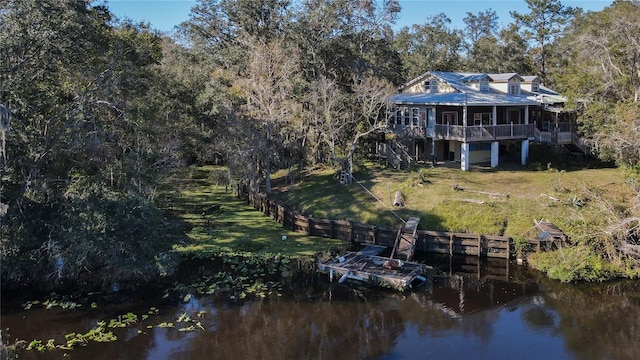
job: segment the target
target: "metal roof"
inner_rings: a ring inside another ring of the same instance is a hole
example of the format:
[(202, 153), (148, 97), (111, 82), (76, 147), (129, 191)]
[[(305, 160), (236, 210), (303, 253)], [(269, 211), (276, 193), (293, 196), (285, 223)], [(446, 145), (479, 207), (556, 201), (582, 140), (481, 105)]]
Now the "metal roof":
[(396, 94), (391, 97), (392, 102), (399, 104), (426, 105), (483, 106), (511, 106), (539, 105), (537, 101), (529, 99), (525, 96), (507, 95), (508, 94), (489, 92), (479, 92), (474, 90), (470, 92), (432, 93), (402, 93)]
[(536, 100), (538, 103), (546, 105), (552, 104), (567, 103), (567, 98), (552, 90), (540, 84), (538, 92), (531, 92), (523, 90), (522, 93), (528, 96), (528, 98)]
[(522, 81), (525, 79), (516, 73), (501, 73), (499, 74), (488, 74), (489, 77), (495, 82), (499, 81), (501, 82), (505, 82), (511, 80), (511, 79), (516, 77), (520, 79)]
[(538, 94), (522, 89), (520, 95), (507, 94), (501, 91), (491, 88), (485, 91), (480, 91), (473, 85), (480, 80), (485, 80), (504, 82), (514, 78), (530, 81), (539, 78), (535, 76), (522, 77), (516, 73), (496, 74), (429, 71), (409, 81), (405, 86), (416, 83), (425, 77), (431, 75), (452, 87), (454, 92), (439, 92), (399, 93), (392, 96), (391, 101), (397, 104), (426, 105), (477, 106), (519, 106), (562, 103), (567, 100), (555, 91), (540, 85)]
[(526, 83), (530, 83), (536, 80), (540, 81), (540, 79), (539, 77), (534, 75), (529, 75), (531, 76), (522, 76), (524, 82)]

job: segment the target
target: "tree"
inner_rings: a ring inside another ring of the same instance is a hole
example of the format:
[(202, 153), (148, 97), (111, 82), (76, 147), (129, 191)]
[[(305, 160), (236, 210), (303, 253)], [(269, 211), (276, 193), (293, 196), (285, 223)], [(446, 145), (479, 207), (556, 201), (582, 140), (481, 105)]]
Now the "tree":
[[(10, 0), (0, 2), (0, 89), (3, 104), (7, 104), (13, 116), (10, 130), (6, 134), (6, 155), (3, 170), (2, 196), (9, 204), (0, 250), (4, 261), (12, 265), (1, 268), (3, 277), (9, 282), (37, 281), (49, 277), (53, 279), (76, 278), (92, 270), (96, 279), (115, 274), (114, 266), (128, 264), (116, 271), (123, 277), (152, 276), (160, 274), (163, 265), (153, 258), (167, 244), (155, 238), (166, 229), (164, 220), (153, 206), (153, 162), (158, 154), (154, 138), (162, 126), (156, 107), (150, 106), (148, 90), (158, 78), (154, 69), (161, 55), (159, 38), (146, 27), (123, 23), (115, 26), (105, 6), (90, 6), (89, 1)], [(122, 222), (109, 216), (137, 210), (140, 222)], [(144, 223), (151, 230), (139, 232)]]
[(515, 21), (516, 25), (522, 27), (525, 39), (533, 41), (535, 46), (533, 54), (537, 69), (538, 74), (544, 81), (546, 78), (548, 65), (547, 60), (549, 56), (549, 45), (551, 45), (558, 35), (562, 33), (564, 27), (574, 14), (575, 10), (570, 7), (566, 7), (558, 0), (525, 0), (529, 9), (529, 13), (523, 14), (513, 11), (509, 12)]
[(589, 224), (595, 228), (582, 236), (580, 242), (591, 252), (613, 264), (620, 273), (630, 277), (638, 277), (640, 273), (640, 247), (638, 241), (640, 233), (640, 196), (640, 130), (640, 104), (638, 100), (640, 72), (640, 2), (635, 1), (614, 1), (612, 5), (599, 12), (583, 13), (578, 12), (563, 37), (556, 40), (558, 54), (553, 60), (565, 65), (555, 73), (557, 88), (569, 97), (570, 105), (578, 110), (578, 121), (583, 136), (591, 142), (592, 147), (601, 159), (614, 162), (620, 167), (622, 175), (636, 195), (621, 205), (619, 200), (604, 198), (597, 189), (585, 190), (585, 197), (589, 198), (594, 210), (599, 214), (600, 224)]
[(353, 88), (354, 97), (354, 101), (356, 105), (354, 118), (358, 119), (355, 126), (355, 133), (352, 138), (347, 151), (345, 159), (341, 160), (343, 171), (346, 172), (348, 181), (351, 181), (353, 170), (353, 161), (358, 143), (363, 137), (380, 130), (386, 127), (388, 123), (388, 114), (386, 110), (388, 105), (388, 100), (395, 90), (391, 83), (385, 80), (372, 76), (368, 76), (356, 81)]
[(493, 72), (492, 66), (486, 63), (495, 59), (497, 54), (497, 45), (496, 32), (498, 17), (495, 11), (490, 9), (475, 15), (468, 12), (463, 20), (466, 25), (464, 30), (467, 66), (473, 71)]
[(257, 121), (265, 137), (264, 147), (257, 152), (260, 172), (264, 171), (267, 193), (271, 193), (271, 178), (272, 164), (277, 161), (282, 152), (283, 141), (285, 134), (291, 132), (293, 128), (292, 124), (296, 115), (300, 112), (299, 107), (294, 94), (299, 70), (299, 62), (296, 49), (288, 46), (285, 38), (281, 38), (268, 42), (256, 38), (247, 40), (246, 46), (251, 54), (246, 66), (246, 73), (236, 81), (236, 86), (242, 91), (242, 95), (246, 100), (245, 111), (245, 117)]
[(528, 48), (527, 41), (519, 34), (516, 25), (512, 24), (501, 30), (499, 36), (499, 49), (496, 58), (499, 62), (494, 65), (497, 73), (505, 73), (514, 72), (520, 74), (533, 74), (535, 71), (535, 65), (531, 58), (527, 56), (528, 52)]
[(349, 121), (349, 96), (335, 81), (322, 75), (319, 79), (309, 84), (309, 89), (304, 100), (305, 105), (303, 114), (305, 135), (304, 144), (311, 148), (309, 152), (312, 164), (318, 164), (325, 163), (339, 152), (340, 144), (344, 142), (349, 130), (352, 125)]
[(318, 114), (320, 129), (320, 137), (329, 150), (331, 159), (339, 163), (347, 183), (351, 182), (355, 156), (359, 142), (362, 138), (370, 134), (381, 130), (386, 126), (388, 121), (386, 112), (387, 100), (395, 90), (390, 82), (370, 75), (358, 80), (354, 80), (353, 94), (345, 94), (338, 89), (335, 83), (326, 79), (318, 84), (319, 91), (315, 99), (322, 110)]
[(398, 82), (398, 58), (391, 45), (393, 36), (391, 26), (396, 20), (400, 8), (397, 0), (376, 1), (372, 0), (306, 0), (301, 3), (295, 14), (295, 20), (292, 25), (291, 38), (299, 45), (302, 62), (302, 68), (307, 80), (313, 82), (324, 76), (336, 79), (341, 86), (348, 87), (354, 73), (358, 76), (368, 71), (375, 71), (379, 76)]
[[(299, 7), (294, 14), (295, 18), (292, 27), (291, 36), (298, 46), (301, 60), (301, 69), (306, 80), (313, 81), (330, 74), (335, 74), (334, 67), (338, 56), (332, 48), (332, 40), (336, 33), (340, 31), (341, 22), (348, 9), (345, 1), (313, 0), (300, 1)], [(333, 55), (335, 61), (330, 61)]]
[(587, 14), (583, 17), (577, 18), (571, 31), (562, 42), (562, 49), (566, 51), (568, 59), (566, 69), (559, 78), (561, 87), (582, 110), (581, 120), (585, 134), (593, 139), (595, 145), (604, 159), (615, 160), (619, 165), (634, 167), (639, 165), (640, 144), (636, 137), (637, 105), (640, 95), (640, 43), (637, 39), (640, 35), (640, 3), (636, 1), (617, 1), (601, 12)]
[[(290, 133), (287, 126), (297, 109), (293, 101), (298, 69), (298, 59), (296, 46), (287, 45), (290, 40), (287, 36), (290, 27), (289, 0), (238, 0), (201, 0), (192, 11), (190, 20), (181, 25), (181, 33), (190, 43), (190, 52), (195, 56), (207, 59), (207, 87), (197, 96), (202, 101), (218, 109), (214, 112), (221, 125), (219, 137), (225, 141), (215, 141), (214, 147), (234, 163), (230, 165), (235, 174), (248, 176), (248, 180), (255, 190), (259, 184), (256, 175), (264, 175), (268, 192), (271, 192), (270, 179), (272, 166), (277, 164), (283, 152), (282, 141), (290, 138), (281, 135)], [(248, 142), (237, 137), (246, 132), (238, 130), (239, 125), (257, 132), (259, 141)], [(238, 156), (237, 151), (245, 151), (246, 159)], [(238, 149), (239, 144), (245, 144), (245, 150)]]
[(429, 70), (448, 71), (453, 71), (458, 69), (461, 63), (462, 34), (459, 31), (448, 28), (451, 21), (445, 14), (442, 13), (430, 18), (426, 25), (414, 25), (410, 28), (406, 27), (402, 28), (396, 36), (394, 43), (395, 48), (399, 53), (402, 60), (404, 79), (411, 79)]
[(268, 41), (285, 33), (289, 17), (287, 11), (290, 1), (286, 0), (199, 0), (197, 5), (192, 8), (190, 19), (180, 25), (180, 32), (195, 50), (207, 51), (216, 66), (222, 66), (233, 71), (241, 71), (248, 50), (243, 47), (242, 39), (250, 37)]
[(162, 59), (157, 67), (158, 80), (150, 85), (148, 104), (156, 108), (163, 119), (161, 123), (163, 127), (157, 134), (156, 140), (159, 146), (157, 156), (153, 163), (157, 166), (170, 169), (195, 164), (204, 164), (213, 162), (219, 159), (219, 152), (213, 139), (221, 130), (221, 124), (229, 102), (225, 94), (226, 86), (219, 78), (211, 76), (212, 71), (208, 65), (212, 58), (207, 54), (192, 48), (186, 48), (178, 44), (172, 39), (165, 36), (162, 40)]

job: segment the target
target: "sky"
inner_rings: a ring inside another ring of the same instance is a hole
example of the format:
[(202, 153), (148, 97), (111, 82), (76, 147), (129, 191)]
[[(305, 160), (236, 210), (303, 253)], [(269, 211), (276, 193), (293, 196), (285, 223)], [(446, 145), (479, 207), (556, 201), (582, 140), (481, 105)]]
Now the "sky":
[[(490, 9), (495, 10), (501, 26), (513, 22), (509, 12), (514, 11), (527, 14), (528, 10), (525, 0), (399, 0), (402, 9), (396, 26), (397, 30), (402, 27), (425, 23), (429, 17), (439, 14), (444, 13), (452, 20), (451, 27), (459, 29), (464, 29), (463, 19), (468, 11), (473, 14)], [(171, 33), (176, 25), (189, 19), (190, 8), (197, 4), (196, 0), (104, 0), (111, 11), (119, 18), (128, 18), (136, 22), (144, 21), (150, 23), (153, 28), (162, 32)], [(585, 0), (575, 1), (565, 0), (561, 3), (566, 6), (580, 7), (586, 11), (599, 11), (611, 4), (613, 0)]]

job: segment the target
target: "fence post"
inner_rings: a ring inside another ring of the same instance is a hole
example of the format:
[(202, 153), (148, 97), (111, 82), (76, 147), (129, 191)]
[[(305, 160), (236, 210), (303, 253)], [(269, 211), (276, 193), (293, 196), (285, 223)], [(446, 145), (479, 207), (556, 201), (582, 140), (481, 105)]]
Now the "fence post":
[(292, 211), (290, 213), (289, 211), (290, 221), (290, 227), (292, 231), (296, 231), (296, 213)]
[(352, 244), (354, 240), (354, 225), (353, 221), (349, 221), (350, 227), (350, 233), (349, 240)]
[(481, 257), (482, 249), (482, 235), (478, 235), (478, 257)]
[(335, 223), (334, 219), (330, 219), (330, 237), (331, 239), (335, 239), (336, 238), (336, 234)]
[(452, 232), (450, 235), (449, 250), (450, 257), (451, 256), (453, 256), (454, 250), (454, 236), (455, 236)]

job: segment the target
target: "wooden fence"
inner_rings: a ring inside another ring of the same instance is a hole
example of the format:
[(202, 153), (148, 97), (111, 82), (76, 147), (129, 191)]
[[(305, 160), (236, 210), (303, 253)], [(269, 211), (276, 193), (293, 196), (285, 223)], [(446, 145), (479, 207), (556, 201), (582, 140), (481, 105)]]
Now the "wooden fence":
[[(372, 244), (393, 247), (398, 233), (398, 228), (365, 224), (352, 221), (314, 218), (299, 214), (261, 193), (247, 193), (238, 188), (238, 194), (250, 205), (281, 224), (286, 228), (313, 236), (332, 238), (359, 244)], [(416, 250), (428, 253), (438, 253), (454, 255), (468, 255), (484, 257), (510, 259), (515, 253), (512, 238), (504, 236), (480, 235), (475, 234), (417, 230)]]

